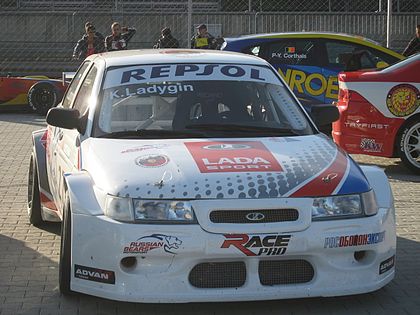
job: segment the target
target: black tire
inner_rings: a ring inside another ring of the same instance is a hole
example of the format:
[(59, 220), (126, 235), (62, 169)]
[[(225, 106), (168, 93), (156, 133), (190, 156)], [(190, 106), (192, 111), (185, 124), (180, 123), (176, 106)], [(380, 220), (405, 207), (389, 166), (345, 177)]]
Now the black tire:
[(58, 102), (58, 95), (57, 91), (53, 85), (47, 82), (39, 82), (32, 86), (28, 92), (28, 103), (31, 108), (36, 112), (44, 116), (52, 106), (53, 108)]
[(61, 226), (61, 244), (60, 248), (59, 269), (59, 286), (60, 292), (64, 295), (68, 295), (73, 293), (70, 288), (71, 272), (71, 223), (70, 206), (67, 201), (67, 205), (63, 212), (63, 218)]
[(41, 226), (44, 222), (41, 213), (42, 211), (40, 199), (40, 194), (39, 187), (37, 166), (35, 160), (34, 154), (32, 154), (30, 160), (30, 165), (28, 175), (28, 199), (27, 206), (28, 210), (29, 222), (35, 226)]
[(405, 166), (417, 174), (420, 174), (420, 120), (417, 119), (410, 122), (404, 126), (400, 133), (400, 136), (398, 140), (399, 155), (401, 159)]

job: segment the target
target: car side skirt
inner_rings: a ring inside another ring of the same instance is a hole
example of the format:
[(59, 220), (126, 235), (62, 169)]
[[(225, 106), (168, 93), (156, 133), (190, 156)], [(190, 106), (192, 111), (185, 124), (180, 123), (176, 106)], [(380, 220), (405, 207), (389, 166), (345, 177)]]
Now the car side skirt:
[(35, 161), (38, 172), (39, 186), (40, 196), (43, 213), (42, 214), (43, 219), (47, 221), (59, 221), (61, 220), (50, 190), (47, 173), (46, 164), (47, 131), (48, 133), (48, 129), (43, 129), (32, 132), (33, 149), (35, 157)]

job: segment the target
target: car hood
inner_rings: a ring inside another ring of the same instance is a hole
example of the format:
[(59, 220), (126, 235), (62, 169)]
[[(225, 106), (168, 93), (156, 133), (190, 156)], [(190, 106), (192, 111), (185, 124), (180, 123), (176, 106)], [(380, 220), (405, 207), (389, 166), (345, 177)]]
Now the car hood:
[(82, 169), (88, 171), (96, 186), (113, 195), (137, 198), (158, 199), (215, 199), (301, 197), (325, 196), (337, 194), (348, 194), (365, 192), (370, 189), (368, 182), (360, 169), (352, 159), (325, 136), (321, 135), (309, 135), (311, 136), (261, 138), (221, 139), (186, 139), (146, 140), (91, 138), (82, 143)]

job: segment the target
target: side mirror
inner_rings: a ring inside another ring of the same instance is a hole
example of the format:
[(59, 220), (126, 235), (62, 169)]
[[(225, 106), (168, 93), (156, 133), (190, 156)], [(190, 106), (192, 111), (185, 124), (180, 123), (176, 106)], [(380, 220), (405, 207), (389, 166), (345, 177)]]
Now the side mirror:
[(46, 118), (46, 122), (50, 125), (57, 127), (68, 129), (80, 129), (80, 112), (76, 109), (72, 109), (52, 107), (48, 112)]
[(328, 125), (338, 120), (340, 115), (337, 107), (333, 105), (329, 104), (316, 104), (311, 107), (310, 113), (314, 121), (318, 127)]

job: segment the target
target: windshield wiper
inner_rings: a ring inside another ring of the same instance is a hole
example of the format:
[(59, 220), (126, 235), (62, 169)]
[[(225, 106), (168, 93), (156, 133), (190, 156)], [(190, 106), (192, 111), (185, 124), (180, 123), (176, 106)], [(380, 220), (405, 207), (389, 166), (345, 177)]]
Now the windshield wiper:
[(134, 130), (120, 131), (108, 133), (98, 136), (98, 138), (149, 138), (147, 139), (154, 138), (158, 138), (158, 139), (163, 137), (168, 138), (202, 138), (207, 136), (205, 132), (200, 132), (185, 130), (180, 131), (174, 130), (166, 130), (148, 129), (150, 130), (144, 129), (137, 129), (139, 130)]
[(292, 129), (286, 128), (281, 128), (262, 126), (243, 125), (231, 124), (192, 124), (185, 126), (186, 129), (197, 130), (220, 131), (230, 131), (244, 133), (252, 133), (262, 135), (260, 134), (275, 135), (299, 135), (299, 133)]

